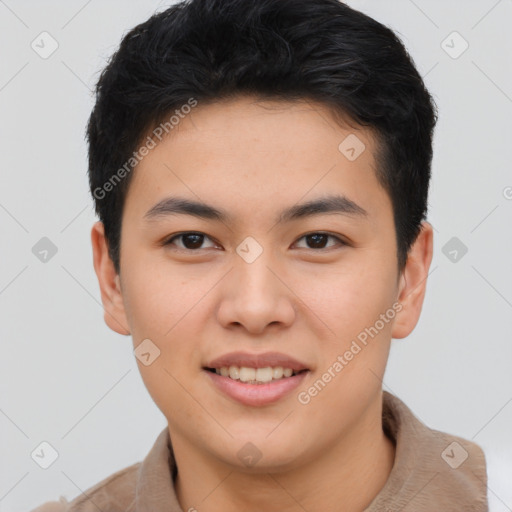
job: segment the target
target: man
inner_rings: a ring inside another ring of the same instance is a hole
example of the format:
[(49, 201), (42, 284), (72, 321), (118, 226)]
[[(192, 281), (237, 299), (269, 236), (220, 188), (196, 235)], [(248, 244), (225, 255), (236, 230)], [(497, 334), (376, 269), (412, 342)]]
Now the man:
[(88, 124), (90, 186), (99, 218), (91, 233), (95, 267), (109, 328), (132, 338), (144, 384), (169, 423), (144, 461), (117, 472), (71, 501), (44, 505), (44, 510), (164, 511), (378, 511), (487, 510), (485, 458), (475, 443), (428, 428), (396, 397), (381, 390), (391, 339), (408, 337), (419, 320), (433, 248), (433, 232), (426, 216), (436, 107), (406, 50), (391, 30), (336, 0), (192, 0), (172, 6), (129, 32), (98, 80), (97, 101)]

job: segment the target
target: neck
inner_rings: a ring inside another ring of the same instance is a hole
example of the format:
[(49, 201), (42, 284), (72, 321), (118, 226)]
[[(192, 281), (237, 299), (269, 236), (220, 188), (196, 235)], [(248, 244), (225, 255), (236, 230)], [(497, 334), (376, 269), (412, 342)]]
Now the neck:
[(337, 443), (315, 457), (289, 470), (278, 469), (274, 471), (256, 472), (240, 471), (236, 466), (220, 463), (186, 442), (182, 436), (171, 434), (178, 472), (175, 483), (177, 497), (183, 511), (220, 512), (237, 512), (241, 510), (277, 512), (318, 512), (328, 510), (340, 510), (340, 503), (344, 512), (361, 512), (367, 507), (383, 487), (392, 469), (395, 453), (394, 443), (382, 431), (382, 394), (378, 394), (378, 401), (368, 410), (368, 414)]

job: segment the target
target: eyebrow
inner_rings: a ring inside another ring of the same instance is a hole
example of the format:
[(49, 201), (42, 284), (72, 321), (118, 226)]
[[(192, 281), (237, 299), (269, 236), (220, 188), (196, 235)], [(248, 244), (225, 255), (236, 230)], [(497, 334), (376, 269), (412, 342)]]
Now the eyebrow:
[[(363, 218), (368, 216), (368, 212), (355, 202), (343, 195), (330, 195), (303, 203), (294, 205), (282, 211), (276, 219), (276, 223), (283, 223), (320, 214), (338, 214)], [(198, 218), (218, 221), (224, 223), (233, 221), (232, 215), (225, 210), (200, 202), (181, 197), (169, 196), (158, 202), (145, 213), (144, 219), (148, 221), (155, 221), (171, 215), (190, 215)]]

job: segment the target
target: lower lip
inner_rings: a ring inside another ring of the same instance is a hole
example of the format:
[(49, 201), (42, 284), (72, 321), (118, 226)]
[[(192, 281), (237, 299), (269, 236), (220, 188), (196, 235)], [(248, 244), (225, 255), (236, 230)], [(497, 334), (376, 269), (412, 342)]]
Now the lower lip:
[(254, 406), (262, 406), (276, 402), (295, 389), (299, 386), (309, 372), (305, 371), (293, 376), (271, 381), (271, 382), (263, 384), (250, 384), (219, 375), (218, 374), (207, 370), (203, 370), (210, 378), (216, 388), (233, 399), (245, 405)]

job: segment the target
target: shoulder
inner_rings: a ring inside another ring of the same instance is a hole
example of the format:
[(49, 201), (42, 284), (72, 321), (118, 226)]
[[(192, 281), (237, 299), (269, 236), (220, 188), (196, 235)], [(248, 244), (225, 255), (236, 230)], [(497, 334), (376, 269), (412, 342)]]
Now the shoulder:
[[(415, 461), (421, 464), (423, 468), (429, 467), (439, 472), (453, 473), (453, 469), (470, 466), (484, 480), (486, 476), (485, 468), (486, 464), (485, 456), (481, 447), (472, 441), (451, 433), (437, 430), (428, 426), (412, 413), (408, 406), (395, 396), (385, 392), (385, 406), (383, 412), (383, 425), (393, 439), (401, 444), (400, 449), (401, 454), (407, 457), (408, 462)], [(459, 470), (458, 474), (465, 473)]]
[(65, 498), (61, 496), (59, 501), (55, 501), (47, 502), (30, 511), (31, 512), (96, 512), (103, 507), (108, 507), (109, 512), (126, 512), (127, 508), (134, 502), (136, 485), (138, 472), (141, 462), (138, 462), (134, 464), (116, 472), (84, 491), (70, 502)]
[[(453, 434), (431, 428), (424, 423), (397, 397), (385, 392), (383, 412), (383, 426), (386, 432), (395, 442), (396, 449), (393, 469), (381, 497), (389, 510), (388, 502), (398, 506), (404, 512), (411, 510), (420, 511), (433, 509), (435, 505), (441, 510), (487, 511), (487, 478), (486, 457), (481, 447), (474, 442)], [(378, 506), (368, 510), (379, 510), (384, 509), (379, 501)]]
[[(482, 448), (474, 442), (453, 434), (429, 428), (429, 436), (425, 436), (425, 442), (420, 444), (423, 453), (417, 458), (422, 470), (431, 475), (427, 487), (436, 497), (440, 504), (447, 509), (448, 505), (453, 506), (456, 502), (461, 508), (456, 510), (464, 510), (468, 512), (488, 512), (487, 475), (487, 464), (486, 457)], [(418, 503), (425, 497), (418, 496)]]

